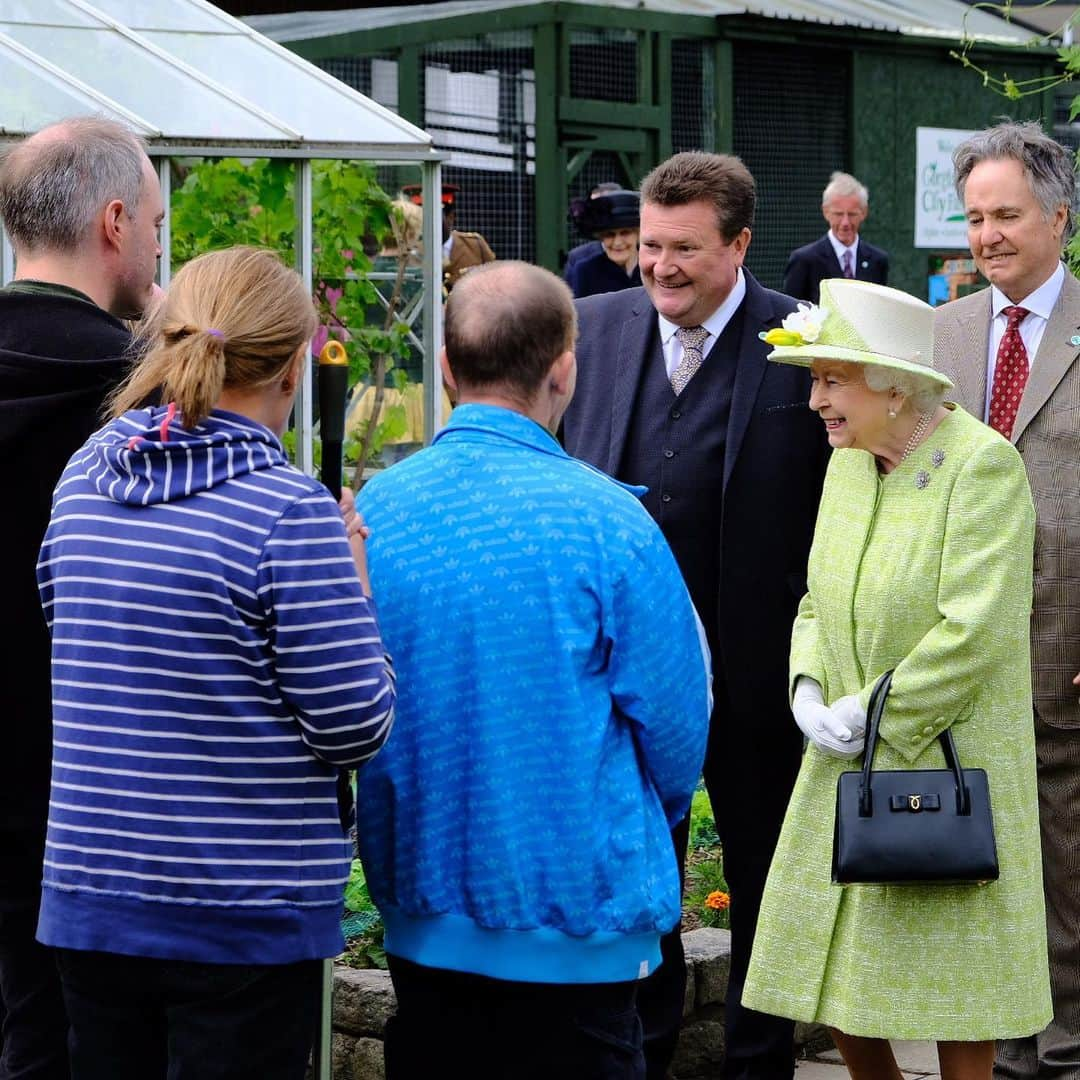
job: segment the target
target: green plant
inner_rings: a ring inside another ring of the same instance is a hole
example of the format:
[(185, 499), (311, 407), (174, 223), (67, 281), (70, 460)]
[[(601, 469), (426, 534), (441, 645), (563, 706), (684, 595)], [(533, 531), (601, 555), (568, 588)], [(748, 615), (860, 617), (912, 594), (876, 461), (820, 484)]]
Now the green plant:
[(375, 967), (385, 969), (387, 965), (385, 950), (383, 946), (384, 928), (381, 918), (370, 896), (363, 868), (359, 859), (353, 859), (349, 880), (346, 885), (344, 898), (346, 914), (343, 920), (342, 928), (346, 938), (346, 950), (341, 959), (350, 966), (366, 968)]
[[(984, 86), (1010, 101), (1017, 101), (1036, 94), (1044, 94), (1061, 84), (1074, 80), (1080, 73), (1080, 44), (1063, 44), (1057, 50), (1057, 58), (1061, 69), (1050, 75), (1018, 81), (1009, 77), (1007, 73), (995, 74), (972, 59), (970, 51), (978, 43), (966, 30), (966, 16), (960, 51), (952, 50), (949, 55), (980, 77)], [(1019, 49), (1046, 44), (1055, 37), (1068, 41), (1065, 31), (1078, 20), (1079, 13), (1071, 13), (1060, 27), (1049, 34), (1035, 35)], [(1064, 258), (1073, 274), (1080, 273), (1080, 231), (1071, 237), (1064, 248)], [(985, 9), (1011, 21), (1014, 0), (1003, 0), (999, 3), (986, 2), (974, 4), (972, 9)], [(1070, 122), (1080, 115), (1080, 93), (1071, 102), (1069, 118)], [(1027, 11), (1050, 6), (1054, 0), (1042, 0), (1044, 2), (1028, 6)], [(1080, 164), (1080, 151), (1076, 157)]]
[[(404, 262), (384, 313), (378, 292), (367, 276), (372, 268), (370, 253), (377, 251), (391, 232), (393, 209), (388, 195), (378, 186), (372, 165), (354, 161), (314, 161), (312, 168), (312, 217), (315, 303), (331, 337), (344, 343), (349, 359), (350, 402), (369, 386), (375, 386), (375, 399), (370, 418), (345, 446), (345, 461), (355, 468), (355, 487), (366, 464), (375, 459), (386, 441), (403, 433), (406, 423), (403, 406), (383, 406), (383, 392), (388, 380), (399, 390), (407, 380), (398, 366), (408, 354), (408, 328), (394, 317), (400, 304)], [(275, 249), (286, 261), (295, 262), (295, 168), (281, 159), (223, 159), (204, 159), (190, 165), (176, 164), (176, 173), (184, 182), (172, 193), (172, 253), (174, 270), (199, 253), (238, 244), (250, 244)]]
[(719, 843), (710, 801), (707, 792), (701, 786), (694, 792), (690, 812), (690, 821), (689, 842), (691, 849), (696, 850), (713, 847)]
[(703, 926), (730, 929), (730, 895), (724, 874), (721, 853), (717, 850), (702, 853), (690, 860), (687, 873), (684, 909), (698, 919)]

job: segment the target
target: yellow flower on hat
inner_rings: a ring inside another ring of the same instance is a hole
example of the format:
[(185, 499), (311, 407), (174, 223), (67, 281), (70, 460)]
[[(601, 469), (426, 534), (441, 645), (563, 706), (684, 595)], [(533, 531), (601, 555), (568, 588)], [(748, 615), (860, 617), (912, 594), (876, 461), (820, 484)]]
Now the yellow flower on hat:
[(828, 312), (814, 304), (799, 303), (796, 311), (791, 313), (782, 320), (781, 328), (774, 328), (767, 332), (759, 332), (759, 338), (771, 346), (800, 346), (813, 344), (817, 340)]

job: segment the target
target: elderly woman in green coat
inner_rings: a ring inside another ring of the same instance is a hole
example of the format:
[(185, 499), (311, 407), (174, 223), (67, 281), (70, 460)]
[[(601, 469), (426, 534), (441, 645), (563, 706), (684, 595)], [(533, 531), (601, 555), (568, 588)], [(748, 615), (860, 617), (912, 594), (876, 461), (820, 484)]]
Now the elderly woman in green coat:
[[(1021, 456), (1004, 438), (956, 406), (942, 403), (951, 382), (932, 367), (932, 308), (901, 292), (858, 280), (823, 281), (820, 308), (804, 306), (768, 336), (772, 360), (810, 366), (813, 378), (810, 405), (821, 417), (833, 447), (809, 562), (808, 587), (794, 626), (790, 666), (795, 719), (808, 742), (766, 888), (742, 1003), (760, 1011), (828, 1026), (853, 1078), (900, 1080), (888, 1039), (935, 1040), (944, 1080), (986, 1080), (991, 1076), (995, 1039), (1031, 1035), (1051, 1020), (1041, 868), (1029, 660), (1034, 511)], [(1001, 877), (988, 885), (832, 885), (831, 862), (837, 779), (842, 771), (860, 767), (869, 692), (880, 675), (895, 669), (874, 760), (874, 769), (943, 768), (938, 734), (951, 728), (962, 765), (988, 773)]]

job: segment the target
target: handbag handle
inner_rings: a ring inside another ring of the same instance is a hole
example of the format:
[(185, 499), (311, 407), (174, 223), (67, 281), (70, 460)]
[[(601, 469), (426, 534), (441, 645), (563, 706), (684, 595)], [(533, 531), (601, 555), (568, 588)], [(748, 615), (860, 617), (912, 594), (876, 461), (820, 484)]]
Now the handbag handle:
[[(871, 693), (868, 708), (868, 727), (859, 792), (859, 817), (869, 817), (872, 813), (872, 801), (871, 782), (873, 756), (877, 748), (880, 722), (884, 711), (886, 699), (890, 689), (893, 671), (889, 669), (878, 679)], [(953, 773), (956, 787), (957, 813), (965, 816), (970, 814), (970, 794), (964, 780), (951, 729), (947, 728), (938, 735), (943, 751), (946, 765)]]

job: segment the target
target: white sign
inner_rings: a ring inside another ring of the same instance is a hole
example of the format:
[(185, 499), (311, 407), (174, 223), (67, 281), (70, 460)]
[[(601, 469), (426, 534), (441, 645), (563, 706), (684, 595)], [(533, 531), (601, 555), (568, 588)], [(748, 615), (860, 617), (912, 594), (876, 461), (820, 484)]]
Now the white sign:
[(966, 251), (968, 247), (966, 224), (963, 206), (954, 189), (952, 155), (954, 148), (975, 132), (966, 130), (927, 128), (916, 128), (915, 236), (914, 247)]

